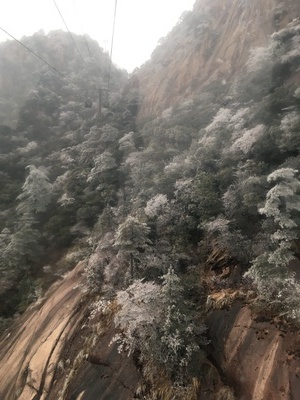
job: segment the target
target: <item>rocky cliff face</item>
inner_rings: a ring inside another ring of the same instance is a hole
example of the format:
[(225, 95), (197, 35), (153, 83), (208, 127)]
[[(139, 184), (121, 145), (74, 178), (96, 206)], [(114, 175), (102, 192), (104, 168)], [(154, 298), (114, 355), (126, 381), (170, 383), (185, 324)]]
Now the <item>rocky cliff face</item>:
[[(87, 299), (78, 288), (82, 279), (83, 263), (79, 263), (70, 274), (60, 282), (53, 285), (43, 299), (27, 310), (1, 340), (0, 387), (0, 397), (7, 400), (50, 400), (54, 399), (65, 400), (129, 400), (140, 398), (138, 392), (145, 384), (132, 356), (118, 353), (116, 343), (110, 344), (115, 332), (110, 317), (87, 323), (90, 312)], [(236, 301), (231, 307), (211, 312), (208, 322), (212, 353), (209, 360), (202, 364), (202, 373), (203, 377), (197, 396), (197, 400), (298, 400), (300, 385), (299, 331), (294, 331), (277, 321), (265, 321), (254, 317), (249, 308)]]
[(234, 386), (236, 395), (239, 400), (275, 400), (279, 399), (288, 400), (295, 400), (299, 398), (300, 386), (299, 331), (292, 331), (289, 327), (274, 321), (266, 321), (254, 317), (249, 308), (237, 304), (229, 310), (216, 311), (212, 313), (209, 319), (210, 330), (213, 347), (213, 357), (226, 376), (230, 385)]
[[(66, 400), (131, 400), (135, 398), (146, 398), (140, 393), (144, 382), (135, 359), (118, 353), (116, 344), (110, 344), (115, 333), (112, 314), (90, 321), (90, 298), (80, 290), (85, 263), (79, 263), (68, 276), (53, 285), (45, 296), (27, 310), (2, 337), (0, 344), (0, 398), (7, 400), (49, 400), (53, 399)], [(283, 4), (276, 0), (198, 0), (192, 13), (188, 13), (173, 31), (155, 51), (151, 60), (140, 69), (132, 80), (126, 94), (131, 102), (131, 113), (135, 114), (137, 107), (136, 99), (129, 96), (139, 91), (143, 97), (138, 116), (139, 121), (158, 115), (167, 108), (196, 97), (209, 85), (228, 85), (242, 68), (252, 47), (264, 45), (269, 34), (300, 14), (300, 3), (295, 1), (287, 1)], [(279, 321), (259, 319), (252, 314), (250, 308), (235, 300), (230, 307), (211, 312), (208, 321), (211, 342), (209, 355), (201, 365), (201, 384), (196, 393), (197, 400), (298, 400), (300, 388), (299, 332)]]
[(184, 16), (182, 20), (154, 51), (150, 60), (136, 72), (140, 85), (141, 97), (143, 98), (138, 117), (142, 121), (160, 113), (164, 110), (196, 96), (209, 84), (225, 85), (232, 81), (248, 59), (250, 49), (265, 44), (269, 35), (280, 28), (300, 14), (300, 3), (290, 0), (283, 3), (279, 0), (253, 0), (249, 1), (239, 0), (197, 0), (194, 6), (194, 11)]
[(45, 297), (28, 309), (24, 314), (4, 336), (1, 341), (0, 360), (0, 397), (7, 400), (68, 399), (132, 399), (140, 377), (132, 359), (118, 353), (116, 343), (110, 346), (110, 342), (114, 334), (114, 330), (105, 319), (92, 324), (85, 324), (89, 313), (87, 298), (82, 293), (79, 287), (82, 277), (84, 263), (79, 263), (67, 277), (52, 286)]

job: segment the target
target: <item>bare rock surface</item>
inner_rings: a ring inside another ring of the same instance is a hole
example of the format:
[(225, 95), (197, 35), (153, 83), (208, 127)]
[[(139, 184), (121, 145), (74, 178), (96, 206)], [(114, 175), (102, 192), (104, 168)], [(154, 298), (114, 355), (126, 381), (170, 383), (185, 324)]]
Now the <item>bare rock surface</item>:
[(215, 83), (220, 85), (232, 82), (246, 62), (252, 48), (264, 46), (273, 32), (280, 29), (293, 19), (300, 16), (300, 3), (295, 1), (267, 0), (196, 0), (194, 7), (195, 17), (192, 23), (192, 28), (187, 31), (177, 30), (170, 38), (166, 38), (163, 43), (153, 53), (151, 60), (143, 65), (136, 73), (143, 101), (138, 114), (138, 120), (143, 121), (152, 116), (157, 116), (170, 107), (178, 105), (182, 102), (193, 98), (204, 91), (204, 86)]
[(80, 303), (82, 295), (79, 289), (74, 287), (80, 282), (83, 265), (79, 263), (75, 269), (64, 279), (51, 287), (44, 299), (27, 310), (13, 326), (8, 334), (3, 337), (0, 344), (0, 398), (8, 400), (18, 399), (23, 400), (46, 399), (51, 387), (53, 375), (60, 358), (60, 354), (64, 345), (77, 327), (81, 308)]
[(209, 325), (212, 342), (214, 360), (220, 367), (230, 386), (234, 387), (238, 400), (298, 400), (300, 391), (300, 338), (299, 331), (292, 329), (279, 322), (258, 320), (253, 317), (249, 308), (237, 304), (229, 310), (214, 311), (210, 316)]
[(61, 281), (54, 284), (43, 299), (34, 304), (21, 316), (4, 336), (0, 343), (0, 399), (11, 400), (65, 400), (69, 399), (96, 400), (128, 400), (133, 398), (140, 376), (131, 357), (123, 354), (119, 354), (116, 343), (109, 345), (115, 333), (112, 324), (103, 332), (94, 332), (85, 324), (89, 305), (78, 286), (81, 282), (83, 270), (83, 263), (79, 263), (76, 268)]

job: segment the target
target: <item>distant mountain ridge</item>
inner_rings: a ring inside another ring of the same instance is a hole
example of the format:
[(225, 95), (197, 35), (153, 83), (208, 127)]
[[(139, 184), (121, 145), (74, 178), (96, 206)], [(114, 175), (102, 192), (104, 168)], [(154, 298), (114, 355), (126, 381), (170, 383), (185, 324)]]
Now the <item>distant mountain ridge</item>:
[[(18, 115), (19, 108), (23, 105), (30, 90), (34, 90), (39, 83), (48, 73), (52, 73), (59, 78), (64, 78), (69, 83), (74, 83), (81, 92), (81, 102), (87, 94), (96, 98), (98, 95), (97, 88), (107, 82), (110, 65), (110, 59), (108, 53), (104, 52), (97, 42), (86, 35), (72, 34), (76, 47), (72, 42), (68, 33), (61, 30), (51, 31), (46, 35), (41, 30), (30, 37), (23, 37), (21, 41), (27, 49), (16, 41), (10, 40), (0, 44), (0, 124), (15, 125)], [(117, 69), (112, 65), (112, 73), (111, 86), (114, 87), (114, 80)], [(35, 53), (38, 57), (32, 54), (29, 50)], [(42, 58), (45, 62), (38, 58)], [(53, 67), (52, 69), (47, 63)]]

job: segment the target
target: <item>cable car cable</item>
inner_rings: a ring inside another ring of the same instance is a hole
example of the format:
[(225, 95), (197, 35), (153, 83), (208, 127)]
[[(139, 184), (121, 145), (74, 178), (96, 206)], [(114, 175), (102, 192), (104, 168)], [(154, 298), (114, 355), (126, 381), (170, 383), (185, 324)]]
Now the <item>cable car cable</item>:
[(73, 36), (70, 31), (62, 14), (55, 0), (53, 0), (53, 4), (54, 3), (57, 10), (60, 15), (61, 18), (67, 30), (74, 45), (74, 46), (84, 62), (84, 59), (73, 37)]
[(78, 86), (75, 82), (73, 82), (71, 78), (70, 78), (66, 75), (53, 66), (43, 58), (40, 56), (27, 46), (4, 29), (5, 28), (0, 27), (1, 30), (6, 34), (31, 53), (37, 58), (60, 75), (68, 80), (72, 83)]
[[(92, 55), (90, 49), (90, 48), (87, 41), (85, 36), (83, 32), (84, 32), (83, 28), (82, 23), (80, 23), (82, 34), (84, 38), (85, 44), (90, 58), (92, 59)], [(80, 21), (78, 22), (81, 22), (79, 16), (79, 14), (77, 6), (75, 2), (75, 0), (72, 0), (72, 2), (74, 6), (78, 20)]]
[(115, 0), (114, 16), (113, 21), (112, 38), (111, 42), (110, 59), (109, 71), (108, 78), (108, 85), (107, 89), (109, 92), (110, 83), (111, 73), (112, 65), (112, 61), (113, 47), (114, 43), (115, 27), (116, 20), (117, 8), (117, 0)]

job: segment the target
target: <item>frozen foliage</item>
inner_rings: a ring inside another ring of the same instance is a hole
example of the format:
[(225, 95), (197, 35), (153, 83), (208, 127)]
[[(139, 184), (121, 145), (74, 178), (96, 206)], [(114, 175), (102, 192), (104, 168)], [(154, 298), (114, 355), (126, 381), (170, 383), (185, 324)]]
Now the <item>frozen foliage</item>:
[(172, 175), (181, 176), (189, 173), (192, 169), (194, 165), (191, 159), (187, 157), (184, 153), (177, 156), (175, 156), (169, 164), (165, 166), (164, 171), (167, 174), (171, 176)]
[(230, 254), (238, 260), (245, 263), (249, 261), (251, 254), (251, 245), (250, 241), (243, 236), (240, 231), (234, 230), (230, 231), (230, 221), (223, 216), (221, 215), (210, 222), (203, 224), (203, 227), (216, 242), (219, 248)]
[(235, 150), (239, 149), (245, 154), (249, 153), (257, 141), (261, 138), (262, 138), (265, 132), (265, 128), (264, 125), (260, 124), (251, 129), (247, 130), (244, 130), (241, 137), (236, 140), (233, 144), (231, 148), (231, 150)]
[(300, 124), (300, 117), (299, 112), (293, 111), (284, 115), (281, 121), (280, 128), (282, 135), (280, 142), (280, 147), (284, 149), (291, 150), (293, 151), (300, 148), (300, 140), (299, 136)]
[(279, 59), (282, 64), (286, 63), (299, 62), (300, 56), (300, 25), (298, 20), (294, 20), (285, 28), (279, 31), (274, 33), (271, 37), (276, 44), (280, 43), (283, 44), (285, 51), (281, 53)]
[(119, 149), (125, 153), (127, 155), (134, 151), (135, 150), (134, 137), (134, 132), (130, 132), (126, 134), (119, 140)]
[(228, 125), (230, 121), (232, 116), (232, 112), (230, 109), (226, 108), (220, 108), (218, 112), (214, 118), (211, 124), (206, 127), (205, 129), (207, 133), (212, 133), (227, 126)]
[(158, 362), (162, 365), (178, 384), (184, 384), (187, 373), (191, 365), (193, 356), (199, 351), (200, 347), (208, 343), (205, 337), (206, 326), (200, 323), (196, 325), (188, 309), (187, 304), (183, 296), (183, 289), (180, 279), (175, 273), (171, 266), (162, 278), (163, 285), (162, 290), (164, 297), (164, 302), (162, 319), (159, 325), (150, 338), (148, 350), (149, 354)]
[(275, 222), (279, 224), (280, 228), (284, 229), (285, 228), (289, 229), (297, 226), (291, 215), (292, 211), (300, 211), (300, 196), (296, 193), (300, 191), (300, 182), (295, 176), (298, 171), (290, 168), (283, 168), (275, 171), (268, 176), (268, 183), (277, 182), (276, 184), (267, 194), (265, 206), (259, 210), (260, 213), (273, 218)]
[(118, 138), (119, 134), (119, 131), (115, 128), (110, 125), (106, 124), (101, 128), (101, 132), (100, 143), (105, 145), (116, 142)]
[(106, 151), (94, 158), (94, 163), (95, 167), (91, 169), (91, 170), (88, 176), (87, 181), (88, 182), (92, 181), (97, 178), (104, 172), (111, 170), (116, 167), (116, 163), (115, 160), (110, 152)]
[(140, 252), (144, 252), (151, 243), (150, 239), (148, 237), (150, 230), (146, 223), (139, 221), (136, 217), (128, 216), (124, 222), (120, 224), (115, 235), (115, 239), (114, 246), (119, 250), (119, 254), (122, 256), (123, 254), (129, 257), (131, 276), (132, 280), (134, 276), (134, 257), (138, 256)]
[(166, 195), (160, 194), (158, 194), (147, 202), (147, 204), (144, 210), (145, 210), (145, 213), (147, 216), (152, 218), (156, 216), (160, 213), (164, 211), (163, 210), (168, 203), (168, 199), (167, 199)]
[(36, 168), (34, 165), (30, 165), (26, 168), (30, 171), (22, 187), (23, 192), (17, 198), (20, 202), (17, 208), (18, 214), (44, 212), (51, 199), (52, 193), (52, 184), (50, 183), (45, 171), (40, 168)]
[(120, 311), (116, 314), (114, 321), (116, 326), (121, 330), (121, 335), (115, 336), (114, 341), (118, 340), (122, 345), (119, 350), (125, 350), (129, 352), (129, 354), (142, 344), (142, 340), (149, 334), (150, 328), (158, 317), (161, 310), (161, 304), (163, 297), (159, 286), (151, 282), (144, 282), (141, 280), (137, 280), (124, 291), (118, 292), (117, 297), (117, 302), (121, 307)]
[(299, 113), (294, 111), (295, 112), (288, 113), (285, 115), (281, 121), (280, 128), (283, 132), (287, 132), (292, 130), (296, 127), (300, 125), (300, 118)]
[(115, 237), (115, 241), (114, 245), (118, 248), (123, 252), (136, 252), (140, 248), (142, 249), (152, 242), (147, 238), (150, 231), (150, 229), (145, 222), (140, 222), (136, 217), (128, 216), (126, 220), (118, 227)]
[(250, 119), (251, 113), (251, 108), (249, 107), (243, 107), (239, 109), (238, 110), (235, 114), (233, 114), (230, 120), (230, 125), (234, 131), (238, 132), (243, 129), (248, 119)]
[(53, 189), (56, 190), (60, 191), (64, 189), (64, 186), (69, 178), (70, 174), (70, 171), (67, 171), (63, 174), (58, 176), (54, 182), (53, 185)]
[(22, 148), (18, 148), (17, 151), (21, 154), (25, 154), (31, 152), (31, 151), (36, 149), (38, 146), (38, 144), (34, 141), (30, 141), (32, 142), (29, 142), (26, 146)]
[(298, 236), (298, 225), (295, 219), (295, 213), (300, 212), (300, 183), (296, 176), (298, 171), (291, 168), (282, 168), (275, 171), (268, 176), (268, 182), (276, 184), (268, 192), (266, 198), (265, 206), (259, 209), (260, 213), (265, 215), (273, 220), (277, 229), (271, 235), (271, 248), (259, 256), (253, 261), (253, 265), (246, 275), (253, 279), (261, 297), (265, 300), (271, 302), (274, 306), (282, 308), (290, 317), (299, 316), (297, 310), (300, 306), (300, 287), (292, 274), (288, 271), (287, 266), (294, 257), (292, 250), (292, 243)]
[(130, 353), (138, 349), (141, 353), (141, 359), (145, 362), (152, 361), (164, 367), (167, 373), (179, 384), (183, 384), (193, 356), (199, 349), (199, 345), (207, 344), (205, 337), (206, 326), (200, 324), (196, 327), (191, 318), (185, 314), (185, 302), (182, 295), (183, 290), (179, 277), (175, 274), (173, 269), (169, 268), (168, 272), (162, 278), (163, 286), (148, 282), (136, 281), (126, 290), (119, 292), (117, 296), (117, 301), (121, 308), (115, 316), (115, 323), (121, 332), (112, 340), (120, 343), (119, 351), (126, 350)]
[(105, 266), (108, 264), (108, 260), (105, 256), (105, 252), (104, 254), (100, 252), (96, 250), (91, 256), (88, 261), (87, 265), (85, 268), (85, 273), (86, 279), (85, 286), (83, 291), (94, 292), (96, 293), (100, 291), (103, 283), (103, 278)]
[(104, 315), (108, 313), (108, 310), (111, 305), (111, 301), (101, 299), (95, 302), (90, 306), (91, 312), (89, 318), (89, 320), (93, 320), (97, 315)]
[(66, 206), (71, 204), (75, 202), (75, 199), (73, 197), (69, 197), (67, 193), (64, 193), (58, 200), (57, 202), (63, 207), (64, 206)]
[[(204, 135), (198, 140), (199, 148), (199, 155), (202, 159), (202, 169), (205, 164), (205, 159), (209, 158), (218, 158), (221, 154), (228, 155), (228, 151), (236, 152), (237, 150), (245, 153), (249, 152), (256, 141), (264, 133), (258, 126), (251, 129), (245, 129), (250, 125), (252, 112), (251, 107), (243, 107), (237, 108), (238, 103), (233, 109), (225, 108), (221, 108), (217, 113), (212, 123), (205, 128)], [(230, 149), (230, 142), (234, 143)]]
[(224, 216), (219, 216), (219, 217), (212, 221), (205, 224), (206, 228), (209, 233), (219, 233), (223, 234), (228, 232), (228, 228), (229, 220), (223, 217)]
[(300, 99), (300, 87), (298, 87), (295, 91), (294, 96), (298, 99)]
[(268, 68), (269, 69), (271, 68), (273, 55), (275, 47), (274, 43), (268, 47), (258, 47), (250, 51), (250, 56), (247, 65), (248, 72), (254, 73), (258, 74), (260, 72), (264, 69)]
[(175, 274), (174, 270), (171, 266), (165, 275), (163, 275), (162, 280), (163, 280), (162, 291), (168, 304), (169, 305), (173, 305), (177, 303), (178, 302), (178, 298), (180, 298), (181, 294), (183, 291), (183, 289), (180, 282), (180, 278)]
[[(285, 269), (281, 267), (280, 269), (276, 268), (271, 264), (267, 253), (265, 253), (253, 260), (253, 265), (246, 274), (246, 276), (252, 279), (256, 286), (261, 300), (268, 303), (275, 311), (281, 315), (284, 315), (299, 322), (300, 320), (300, 284), (293, 274), (290, 273)], [(287, 257), (285, 261), (290, 261)]]
[(33, 262), (39, 259), (42, 249), (40, 245), (40, 233), (35, 227), (35, 222), (34, 218), (27, 215), (24, 215), (17, 227), (16, 231), (10, 235), (6, 235), (4, 243), (1, 243), (1, 248), (5, 243), (5, 247), (0, 256), (0, 270), (6, 271), (6, 274), (10, 280), (14, 281), (15, 277), (18, 277), (19, 272), (24, 272), (28, 266), (28, 263)]

